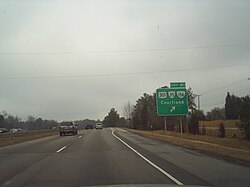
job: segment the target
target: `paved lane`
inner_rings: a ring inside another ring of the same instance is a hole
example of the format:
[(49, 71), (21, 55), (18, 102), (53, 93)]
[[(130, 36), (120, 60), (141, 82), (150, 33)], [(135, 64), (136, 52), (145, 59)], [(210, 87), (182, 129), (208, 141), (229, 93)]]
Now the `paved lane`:
[[(112, 135), (110, 128), (100, 130), (83, 130), (76, 136), (54, 136), (28, 142), (0, 149), (0, 186), (7, 186), (76, 186), (114, 185), (125, 184), (155, 184), (174, 185), (174, 182), (167, 177), (140, 157), (123, 143)], [(249, 186), (250, 182), (250, 168), (233, 164), (206, 156), (194, 151), (178, 147), (150, 139), (116, 128), (114, 128), (114, 134), (127, 144), (131, 146), (144, 156), (167, 172), (185, 185), (210, 186)]]
[[(1, 184), (7, 186), (81, 186), (92, 185), (115, 184), (161, 184), (168, 183), (173, 184), (173, 182), (149, 165), (115, 138), (111, 133), (111, 129), (104, 129), (102, 130), (88, 130), (86, 135), (84, 132), (77, 136), (57, 137), (50, 137), (50, 138), (19, 145), (0, 150), (0, 164), (5, 166), (1, 168)], [(60, 148), (60, 146), (68, 145), (65, 149), (58, 153), (55, 152)], [(2, 174), (4, 170), (6, 174)], [(77, 137), (82, 136), (82, 138)]]
[[(73, 143), (78, 140), (76, 136), (69, 136), (61, 137), (57, 135), (56, 136), (52, 136), (23, 143), (18, 144), (10, 146), (4, 148), (0, 148), (0, 185), (6, 182), (8, 183), (11, 178), (28, 169), (34, 164), (39, 162), (50, 155), (55, 154), (58, 149), (65, 145), (69, 145)], [(84, 136), (85, 132), (80, 130), (80, 136)]]
[(250, 169), (249, 167), (228, 162), (224, 160), (218, 159), (205, 155), (193, 150), (187, 149), (169, 144), (159, 141), (150, 139), (125, 131), (120, 129), (116, 129), (116, 134), (139, 151), (144, 155), (155, 163), (159, 165), (185, 184), (188, 185), (209, 185), (231, 187), (237, 186), (246, 187), (250, 186)]

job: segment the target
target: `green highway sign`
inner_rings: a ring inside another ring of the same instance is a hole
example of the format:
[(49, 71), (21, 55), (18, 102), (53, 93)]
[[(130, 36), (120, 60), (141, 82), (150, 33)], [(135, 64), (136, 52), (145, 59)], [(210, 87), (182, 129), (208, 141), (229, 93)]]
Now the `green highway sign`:
[(180, 115), (184, 115), (188, 114), (188, 104), (187, 93), (186, 88), (160, 88), (156, 90), (157, 115), (160, 116), (169, 116)]
[(171, 83), (170, 84), (170, 88), (185, 88), (186, 87), (186, 83), (184, 82), (173, 82)]

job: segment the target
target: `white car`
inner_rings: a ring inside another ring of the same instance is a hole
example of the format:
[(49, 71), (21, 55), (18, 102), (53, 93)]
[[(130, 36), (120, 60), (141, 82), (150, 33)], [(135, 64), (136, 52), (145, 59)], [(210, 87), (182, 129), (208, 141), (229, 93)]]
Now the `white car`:
[(103, 129), (103, 127), (101, 123), (97, 123), (95, 128), (98, 129)]

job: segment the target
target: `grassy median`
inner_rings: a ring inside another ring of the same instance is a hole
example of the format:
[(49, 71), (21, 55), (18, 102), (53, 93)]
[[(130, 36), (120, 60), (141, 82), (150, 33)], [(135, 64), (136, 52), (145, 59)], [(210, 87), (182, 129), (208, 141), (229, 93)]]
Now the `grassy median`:
[(175, 132), (153, 131), (146, 131), (130, 129), (125, 129), (134, 133), (147, 137), (163, 141), (172, 144), (187, 148), (193, 149), (210, 155), (229, 160), (246, 165), (250, 166), (250, 141), (243, 140), (230, 138), (223, 138), (201, 135), (193, 135), (186, 133), (181, 137), (180, 133)]
[(9, 134), (3, 135), (0, 136), (0, 147), (3, 147), (11, 145), (28, 141), (36, 139), (38, 139), (54, 135), (58, 134), (58, 131), (56, 130), (43, 130), (39, 131), (33, 131), (21, 132)]

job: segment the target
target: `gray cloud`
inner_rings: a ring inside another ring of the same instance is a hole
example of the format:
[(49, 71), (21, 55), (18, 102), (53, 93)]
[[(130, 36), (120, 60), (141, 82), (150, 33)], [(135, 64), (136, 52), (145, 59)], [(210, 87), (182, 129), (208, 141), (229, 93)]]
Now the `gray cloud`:
[[(241, 96), (249, 94), (250, 89), (248, 80), (249, 74), (250, 45), (230, 46), (236, 44), (250, 44), (250, 25), (248, 24), (250, 16), (250, 3), (246, 1), (139, 1), (34, 1), (7, 1), (1, 1), (0, 16), (0, 78), (15, 77), (45, 77), (36, 79), (0, 79), (1, 88), (0, 99), (0, 111), (4, 110), (22, 117), (29, 115), (60, 120), (91, 118), (103, 119), (112, 106), (122, 113), (122, 105), (128, 101), (134, 103), (144, 92), (153, 93), (159, 86), (168, 85), (172, 81), (186, 81), (188, 86), (192, 87), (195, 93), (205, 93), (201, 98), (201, 107), (206, 111), (216, 106), (222, 107), (227, 90)], [(106, 74), (119, 74), (111, 76), (98, 76), (74, 78), (69, 76), (90, 75), (104, 75)], [(198, 67), (216, 67), (223, 66), (219, 68), (206, 68), (198, 70), (189, 70)], [(56, 76), (64, 76), (64, 78), (48, 78)], [(137, 73), (141, 74), (124, 75), (124, 73)], [(187, 69), (180, 71), (168, 71), (176, 69)], [(240, 80), (243, 81), (234, 85), (229, 85)], [(206, 48), (193, 48), (201, 45)], [(158, 51), (149, 49), (168, 49)], [(148, 50), (149, 51), (129, 51), (132, 50)], [(154, 71), (159, 73), (142, 73)], [(210, 46), (222, 46), (226, 47), (211, 47)]]

